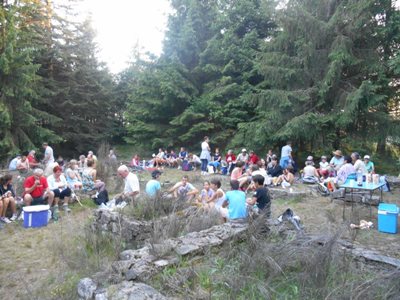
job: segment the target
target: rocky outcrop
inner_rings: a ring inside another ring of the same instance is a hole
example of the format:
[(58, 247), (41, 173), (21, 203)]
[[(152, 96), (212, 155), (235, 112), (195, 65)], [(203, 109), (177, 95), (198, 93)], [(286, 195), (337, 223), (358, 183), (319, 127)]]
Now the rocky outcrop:
[(98, 209), (94, 211), (94, 221), (92, 225), (93, 228), (101, 231), (107, 231), (116, 234), (120, 234), (123, 239), (127, 241), (143, 241), (149, 238), (151, 234), (152, 230), (153, 223), (151, 222), (134, 220), (122, 215), (119, 211), (113, 211), (102, 209)]

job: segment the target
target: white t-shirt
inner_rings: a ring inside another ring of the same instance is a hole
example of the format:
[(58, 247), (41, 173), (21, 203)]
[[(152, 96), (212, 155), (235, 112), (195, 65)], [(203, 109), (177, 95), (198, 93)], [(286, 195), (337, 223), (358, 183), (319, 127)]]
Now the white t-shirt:
[(303, 169), (303, 173), (306, 178), (307, 175), (307, 177), (311, 176), (315, 176), (316, 168), (313, 166), (309, 165), (307, 166)]
[(285, 145), (287, 146), (282, 147), (281, 153), (281, 157), (289, 157), (291, 155), (292, 149), (290, 145)]
[(45, 159), (49, 159), (46, 162), (47, 166), (48, 165), (52, 163), (54, 163), (55, 159), (54, 161), (53, 149), (49, 146), (47, 146), (45, 150)]
[(140, 189), (138, 177), (134, 174), (130, 172), (126, 178), (124, 180), (125, 182), (124, 193), (140, 192)]
[(68, 187), (68, 185), (65, 177), (64, 174), (61, 174), (60, 177), (60, 182), (57, 182), (55, 176), (53, 175), (48, 176), (47, 179), (48, 185), (50, 190), (54, 190), (59, 188), (59, 183), (62, 183), (63, 187), (61, 188), (64, 189)]
[(265, 170), (266, 169), (258, 169), (260, 170), (253, 171), (251, 175), (253, 177), (257, 175), (260, 175), (264, 177), (264, 180), (267, 176), (267, 174)]
[(201, 147), (202, 151), (209, 151), (209, 144), (208, 143), (204, 141), (204, 142), (201, 143)]
[(330, 166), (328, 162), (327, 161), (325, 162), (321, 162), (323, 161), (319, 162), (320, 169), (325, 170), (329, 169), (329, 165)]
[(197, 155), (193, 154), (193, 159), (192, 157), (193, 162), (200, 163), (201, 163), (201, 161), (199, 157)]
[(361, 170), (361, 173), (364, 175), (368, 173), (364, 162), (362, 160), (358, 159), (354, 164), (354, 168), (357, 174), (358, 170)]

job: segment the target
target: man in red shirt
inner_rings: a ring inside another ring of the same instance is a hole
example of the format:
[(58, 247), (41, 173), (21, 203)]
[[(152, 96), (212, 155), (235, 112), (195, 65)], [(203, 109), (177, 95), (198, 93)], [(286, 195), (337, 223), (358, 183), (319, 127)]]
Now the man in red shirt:
[(46, 177), (43, 176), (43, 170), (38, 168), (33, 171), (33, 175), (25, 179), (24, 186), (24, 202), (26, 206), (35, 205), (45, 204), (47, 199), (47, 204), (51, 207), (54, 201), (55, 206), (58, 207), (58, 199), (54, 199), (54, 193), (49, 189)]
[(228, 150), (228, 152), (225, 157), (225, 161), (227, 162), (228, 166), (228, 170), (227, 175), (229, 175), (232, 171), (234, 168), (236, 164), (236, 157), (232, 150)]
[(255, 153), (254, 151), (250, 151), (249, 162), (251, 164), (256, 165), (259, 160), (259, 158)]

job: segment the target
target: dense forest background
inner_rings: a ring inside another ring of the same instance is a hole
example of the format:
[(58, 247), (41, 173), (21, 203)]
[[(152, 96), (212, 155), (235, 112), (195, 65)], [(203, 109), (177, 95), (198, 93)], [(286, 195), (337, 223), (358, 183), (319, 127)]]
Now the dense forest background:
[(0, 0), (0, 159), (5, 160), (20, 151), (40, 148), (41, 142), (46, 141), (54, 145), (58, 154), (76, 156), (105, 142), (113, 144), (130, 143), (151, 151), (159, 147), (198, 146), (204, 135), (210, 136), (212, 147), (239, 149), (243, 146), (265, 153), (267, 148), (278, 148), (290, 139), (298, 152), (327, 153), (335, 149), (349, 149), (385, 155), (400, 144), (399, 78), (400, 74), (400, 16), (393, 0), (293, 0), (283, 1), (261, 0), (170, 0), (173, 11), (169, 18), (162, 54), (158, 57), (133, 52), (130, 67), (115, 76), (96, 57), (95, 34), (89, 20), (77, 22), (70, 2), (57, 6), (51, 0)]

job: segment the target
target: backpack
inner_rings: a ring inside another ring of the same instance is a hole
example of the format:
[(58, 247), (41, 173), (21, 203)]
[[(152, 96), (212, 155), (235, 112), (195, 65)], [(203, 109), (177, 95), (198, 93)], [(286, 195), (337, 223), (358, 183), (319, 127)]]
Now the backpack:
[(192, 170), (192, 166), (190, 164), (187, 160), (184, 160), (182, 163), (182, 171), (190, 171)]

